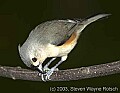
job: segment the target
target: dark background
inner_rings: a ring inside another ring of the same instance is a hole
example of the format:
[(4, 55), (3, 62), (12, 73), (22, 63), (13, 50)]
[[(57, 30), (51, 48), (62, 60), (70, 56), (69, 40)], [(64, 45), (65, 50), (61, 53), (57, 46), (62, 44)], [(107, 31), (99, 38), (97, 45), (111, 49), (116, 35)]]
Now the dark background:
[[(94, 23), (93, 23), (86, 28), (85, 29), (81, 36), (75, 49), (70, 53), (68, 58), (66, 62), (59, 66), (59, 69), (78, 68), (76, 67), (88, 66), (92, 65), (105, 63), (115, 61), (120, 59), (120, 29), (119, 25), (120, 17), (119, 19), (120, 13), (119, 8), (120, 10), (119, 0), (64, 0), (27, 0), (21, 1), (23, 0), (0, 0), (0, 65), (9, 66), (20, 66), (24, 68), (27, 68), (20, 59), (17, 48), (18, 44), (23, 44), (29, 33), (34, 27), (43, 22), (48, 20), (57, 19), (66, 19), (83, 18), (100, 13), (108, 13), (113, 14), (107, 18), (98, 21)], [(118, 87), (120, 90), (120, 78), (119, 74), (115, 74), (115, 75), (94, 78), (75, 81), (63, 82), (38, 82), (19, 80), (14, 80), (0, 77), (0, 92), (6, 93), (10, 92), (15, 93), (26, 93), (24, 92), (33, 93), (37, 93), (41, 91), (44, 92), (49, 92), (49, 88), (55, 86), (55, 87), (60, 86), (67, 86), (72, 87), (70, 86), (83, 87), (89, 86), (96, 87), (101, 87), (105, 86), (112, 87)]]

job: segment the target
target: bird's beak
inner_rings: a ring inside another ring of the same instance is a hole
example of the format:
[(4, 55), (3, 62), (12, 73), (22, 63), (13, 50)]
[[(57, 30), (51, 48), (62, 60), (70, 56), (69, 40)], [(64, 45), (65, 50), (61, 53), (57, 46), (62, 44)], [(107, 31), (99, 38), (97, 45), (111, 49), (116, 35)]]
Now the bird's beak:
[(43, 70), (42, 64), (40, 64), (36, 66), (32, 65), (31, 66), (32, 69), (36, 70), (40, 73), (44, 74), (45, 72)]

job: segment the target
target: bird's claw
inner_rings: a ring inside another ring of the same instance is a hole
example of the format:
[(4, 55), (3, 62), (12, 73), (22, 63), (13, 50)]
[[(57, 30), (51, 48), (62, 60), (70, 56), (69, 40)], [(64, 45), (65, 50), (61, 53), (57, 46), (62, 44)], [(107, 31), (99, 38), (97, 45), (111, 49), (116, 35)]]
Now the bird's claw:
[(58, 72), (58, 68), (50, 68), (52, 69), (46, 68), (48, 69), (44, 69), (44, 71), (45, 73), (41, 75), (42, 80), (46, 82), (46, 81), (51, 80), (50, 77), (56, 69)]
[(51, 80), (50, 77), (54, 71), (54, 69), (48, 69), (50, 70), (47, 69), (44, 74), (41, 75), (42, 80), (45, 81)]

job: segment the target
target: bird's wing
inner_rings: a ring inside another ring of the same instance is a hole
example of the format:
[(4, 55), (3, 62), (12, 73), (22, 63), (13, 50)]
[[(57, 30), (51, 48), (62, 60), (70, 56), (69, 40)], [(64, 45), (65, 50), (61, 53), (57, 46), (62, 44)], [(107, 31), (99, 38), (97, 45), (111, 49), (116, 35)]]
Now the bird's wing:
[(61, 45), (69, 39), (73, 32), (72, 29), (77, 25), (77, 21), (71, 20), (54, 20), (52, 21), (48, 21), (37, 26), (34, 30), (34, 31), (31, 32), (30, 37), (35, 37), (33, 38), (37, 37), (38, 40), (36, 41), (39, 41), (41, 43), (50, 43), (54, 45), (58, 45), (57, 46)]

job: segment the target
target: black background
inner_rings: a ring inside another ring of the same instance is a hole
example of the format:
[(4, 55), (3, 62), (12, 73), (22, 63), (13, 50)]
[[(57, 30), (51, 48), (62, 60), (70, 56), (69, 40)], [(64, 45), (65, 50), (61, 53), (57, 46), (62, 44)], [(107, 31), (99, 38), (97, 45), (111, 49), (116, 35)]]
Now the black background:
[[(23, 44), (23, 43), (32, 29), (39, 24), (45, 21), (55, 19), (66, 19), (83, 18), (100, 13), (108, 13), (113, 14), (107, 18), (98, 21), (88, 26), (82, 33), (77, 45), (74, 50), (69, 55), (68, 59), (64, 63), (59, 66), (59, 69), (78, 68), (76, 67), (88, 66), (92, 65), (105, 63), (115, 61), (120, 59), (120, 29), (119, 25), (120, 17), (119, 19), (120, 13), (119, 8), (120, 10), (119, 0), (27, 0), (21, 1), (23, 0), (0, 0), (0, 65), (9, 66), (20, 66), (24, 68), (27, 68), (20, 59), (17, 48), (18, 44)], [(24, 92), (33, 93), (37, 93), (41, 91), (44, 92), (50, 92), (49, 89), (50, 87), (65, 86), (72, 87), (70, 86), (83, 87), (89, 86), (96, 87), (101, 87), (105, 86), (112, 87), (118, 87), (120, 90), (120, 78), (119, 74), (115, 74), (115, 75), (94, 78), (75, 81), (61, 82), (38, 82), (19, 80), (14, 80), (0, 77), (0, 91), (4, 93), (12, 92), (13, 93), (17, 92), (18, 93), (26, 93)]]

